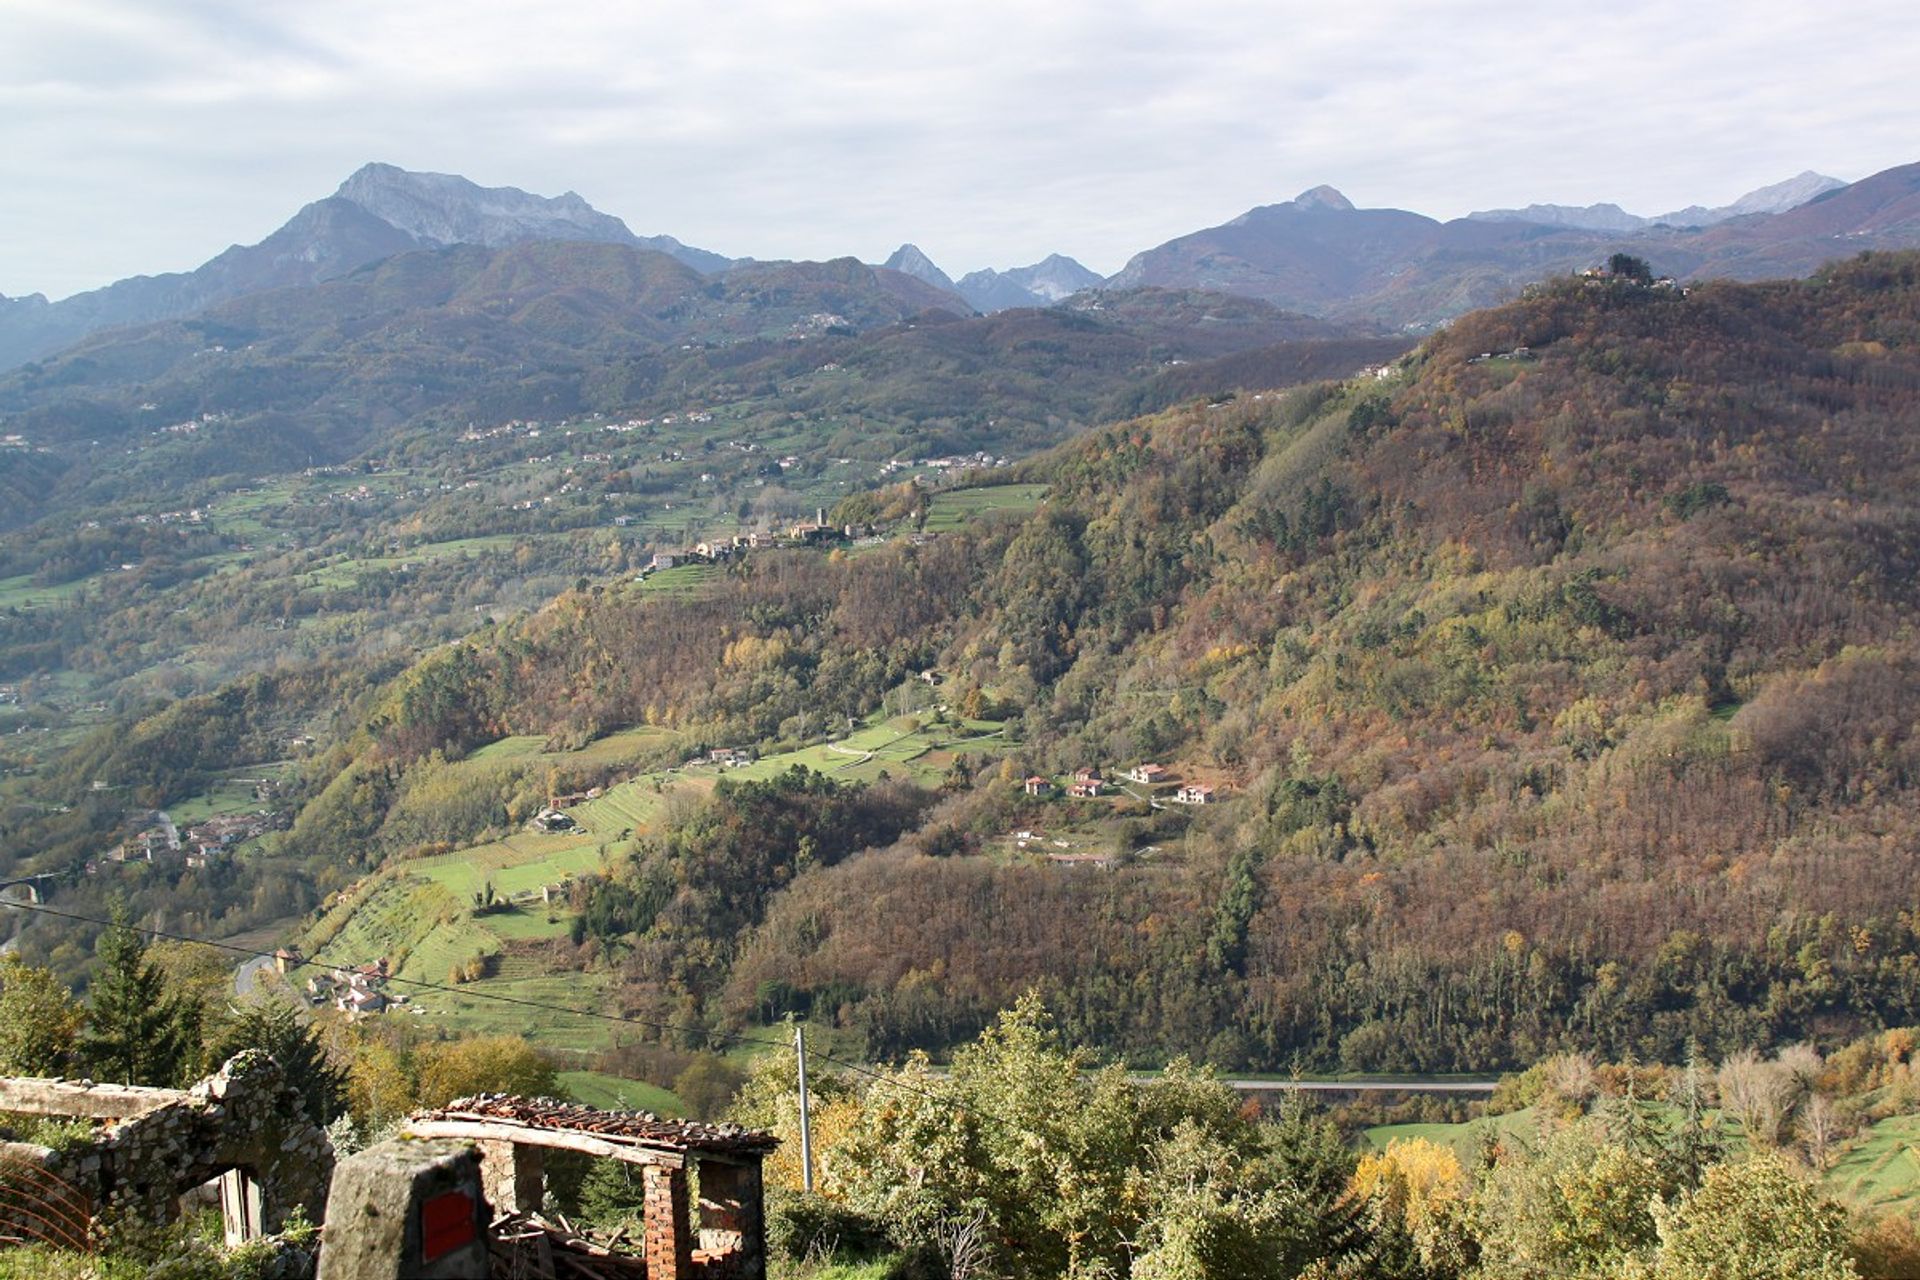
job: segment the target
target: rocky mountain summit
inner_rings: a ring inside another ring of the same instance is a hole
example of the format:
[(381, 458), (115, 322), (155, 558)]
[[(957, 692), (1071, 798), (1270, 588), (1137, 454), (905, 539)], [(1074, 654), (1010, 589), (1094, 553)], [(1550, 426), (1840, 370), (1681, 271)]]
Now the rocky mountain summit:
[(573, 191), (551, 199), (513, 188), (484, 188), (460, 176), (410, 171), (375, 162), (355, 171), (332, 195), (304, 206), (286, 223), (258, 244), (231, 247), (194, 271), (135, 277), (53, 303), (39, 295), (0, 301), (0, 370), (51, 354), (98, 330), (184, 317), (228, 301), (275, 289), (322, 283), (398, 253), (463, 244), (494, 247), (544, 240), (624, 244), (663, 252), (705, 274), (733, 266), (733, 259), (685, 245), (670, 236), (636, 237), (620, 219), (599, 212)]

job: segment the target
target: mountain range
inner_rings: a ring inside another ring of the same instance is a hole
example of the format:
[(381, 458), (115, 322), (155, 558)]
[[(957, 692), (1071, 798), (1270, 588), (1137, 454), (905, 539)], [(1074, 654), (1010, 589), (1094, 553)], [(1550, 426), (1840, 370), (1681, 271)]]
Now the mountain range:
[(1676, 227), (1706, 227), (1747, 215), (1781, 213), (1848, 184), (1843, 181), (1808, 170), (1795, 177), (1750, 192), (1728, 205), (1714, 208), (1696, 205), (1650, 218), (1632, 214), (1609, 202), (1580, 207), (1551, 204), (1532, 204), (1523, 209), (1499, 209), (1469, 213), (1470, 220), (1520, 222), (1612, 232), (1635, 231), (1661, 225)]
[(955, 294), (975, 310), (985, 314), (1013, 308), (1050, 306), (1085, 290), (1101, 288), (1104, 278), (1070, 257), (1055, 253), (1032, 265), (1005, 270), (985, 269), (972, 272), (955, 282), (914, 244), (903, 244), (882, 264)]
[[(1261, 299), (1285, 311), (1420, 332), (1474, 308), (1508, 299), (1530, 282), (1597, 264), (1615, 251), (1637, 254), (1675, 278), (1801, 276), (1825, 261), (1866, 249), (1896, 249), (1920, 244), (1920, 165), (1907, 165), (1849, 184), (1812, 172), (1754, 191), (1726, 206), (1688, 208), (1646, 219), (1605, 203), (1579, 208), (1546, 204), (1481, 212), (1445, 222), (1399, 209), (1358, 208), (1336, 189), (1324, 185), (1140, 252), (1109, 279), (1058, 253), (1026, 267), (974, 271), (955, 280), (913, 244), (904, 244), (881, 266), (936, 291), (925, 300), (961, 314), (1050, 305), (1087, 290), (1202, 289)], [(325, 283), (395, 255), (462, 245), (502, 248), (531, 241), (608, 244), (658, 251), (705, 277), (764, 265), (689, 246), (668, 235), (641, 237), (571, 192), (549, 199), (512, 188), (483, 188), (461, 177), (368, 164), (256, 245), (233, 247), (191, 272), (136, 277), (62, 300), (0, 297), (0, 369), (40, 359), (100, 330), (182, 318), (249, 295)]]
[(1475, 216), (1445, 222), (1397, 209), (1358, 209), (1332, 188), (1318, 187), (1288, 202), (1256, 208), (1226, 223), (1175, 239), (1135, 256), (1106, 287), (1198, 287), (1254, 297), (1303, 313), (1425, 331), (1467, 311), (1512, 298), (1530, 283), (1596, 265), (1618, 251), (1643, 257), (1660, 273), (1684, 280), (1719, 277), (1746, 280), (1806, 275), (1824, 262), (1870, 249), (1900, 249), (1920, 244), (1920, 164), (1898, 167), (1819, 194), (1792, 209), (1727, 218), (1712, 226), (1679, 228), (1661, 224), (1617, 231)]
[(372, 162), (348, 177), (332, 195), (304, 206), (284, 225), (256, 245), (233, 246), (193, 271), (131, 278), (52, 303), (40, 295), (0, 299), (0, 369), (52, 353), (97, 330), (183, 317), (236, 298), (281, 288), (319, 284), (399, 253), (464, 244), (498, 247), (534, 240), (600, 242), (655, 249), (706, 273), (733, 265), (733, 259), (683, 244), (670, 236), (639, 237), (618, 218), (598, 212), (573, 191), (548, 199), (513, 188), (484, 188), (459, 176), (408, 171)]

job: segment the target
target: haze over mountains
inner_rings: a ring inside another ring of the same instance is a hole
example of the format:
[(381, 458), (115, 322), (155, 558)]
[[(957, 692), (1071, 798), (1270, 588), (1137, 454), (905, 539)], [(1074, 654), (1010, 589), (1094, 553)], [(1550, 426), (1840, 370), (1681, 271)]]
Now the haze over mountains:
[[(1397, 209), (1359, 209), (1336, 189), (1322, 186), (1143, 251), (1106, 280), (1060, 253), (1024, 268), (977, 270), (955, 280), (913, 244), (904, 244), (882, 266), (939, 292), (925, 300), (960, 314), (1052, 305), (1086, 289), (1205, 289), (1259, 299), (1291, 312), (1418, 332), (1513, 295), (1528, 282), (1592, 265), (1615, 251), (1633, 252), (1674, 277), (1802, 275), (1822, 262), (1861, 250), (1920, 245), (1920, 165), (1906, 165), (1848, 185), (1810, 171), (1713, 208), (1695, 206), (1647, 219), (1605, 203), (1581, 208), (1547, 204), (1479, 212), (1448, 222)], [(642, 237), (571, 192), (549, 199), (512, 188), (483, 188), (463, 178), (368, 164), (256, 245), (233, 247), (192, 272), (136, 277), (60, 301), (0, 296), (0, 369), (44, 357), (100, 330), (191, 316), (218, 304), (272, 290), (321, 284), (397, 254), (462, 244), (498, 248), (534, 241), (611, 244), (661, 253), (708, 277), (756, 265), (660, 235)]]

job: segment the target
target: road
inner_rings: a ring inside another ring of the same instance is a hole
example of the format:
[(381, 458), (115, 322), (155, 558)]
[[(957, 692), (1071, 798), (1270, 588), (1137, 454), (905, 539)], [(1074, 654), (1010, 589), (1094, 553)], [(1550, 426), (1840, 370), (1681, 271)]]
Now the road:
[(274, 964), (271, 956), (259, 956), (248, 960), (241, 964), (235, 974), (235, 990), (238, 997), (245, 998), (253, 993), (260, 973)]

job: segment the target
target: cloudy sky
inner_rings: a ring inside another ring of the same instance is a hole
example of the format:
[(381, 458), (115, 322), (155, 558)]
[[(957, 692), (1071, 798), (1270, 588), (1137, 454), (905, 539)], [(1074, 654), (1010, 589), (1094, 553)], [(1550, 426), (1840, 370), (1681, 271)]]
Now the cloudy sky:
[(253, 242), (370, 159), (553, 194), (571, 188), (633, 227), (738, 256), (879, 258), (911, 239), (951, 273), (1029, 262), (1058, 249), (1110, 273), (1135, 251), (1325, 181), (1356, 201), (1448, 216), (1507, 204), (1617, 202), (1637, 213), (1716, 203), (1809, 168), (1850, 180), (1920, 158), (1920, 23), (1911, 0), (1475, 3), (1441, 0), (1246, 3), (1114, 0), (830, 0), (546, 3), (456, 0), (0, 0), (0, 293), (63, 295), (131, 274), (191, 268), (233, 242)]

